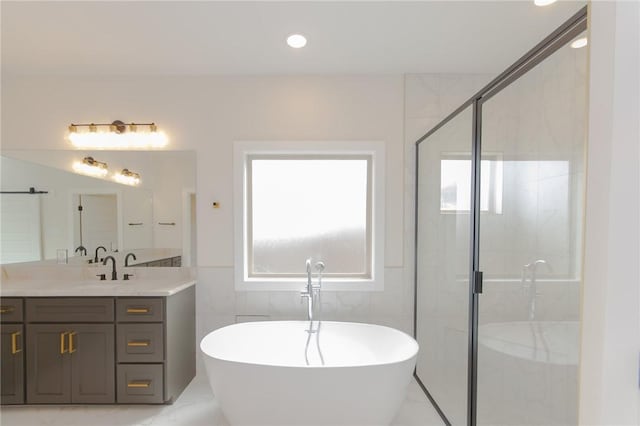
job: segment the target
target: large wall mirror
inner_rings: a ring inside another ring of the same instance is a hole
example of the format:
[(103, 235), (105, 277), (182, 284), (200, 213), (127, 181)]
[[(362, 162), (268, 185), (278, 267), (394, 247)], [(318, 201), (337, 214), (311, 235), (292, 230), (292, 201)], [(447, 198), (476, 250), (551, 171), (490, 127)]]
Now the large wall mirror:
[[(56, 260), (65, 250), (71, 264), (76, 260), (89, 258), (100, 245), (108, 252), (140, 251), (149, 249), (164, 250), (172, 255), (181, 256), (183, 266), (196, 266), (195, 183), (196, 178), (195, 153), (190, 151), (100, 151), (4, 150), (0, 152), (1, 191), (1, 239), (0, 264)], [(118, 181), (116, 175), (121, 173), (124, 168), (140, 176), (138, 184), (125, 184)], [(105, 164), (101, 176), (90, 176), (91, 168), (82, 161), (88, 157)]]

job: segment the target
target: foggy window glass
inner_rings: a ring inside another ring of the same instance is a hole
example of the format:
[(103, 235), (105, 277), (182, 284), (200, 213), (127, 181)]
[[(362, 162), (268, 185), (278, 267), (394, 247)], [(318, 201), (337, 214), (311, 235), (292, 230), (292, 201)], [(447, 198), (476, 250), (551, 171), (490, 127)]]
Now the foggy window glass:
[(305, 262), (306, 258), (322, 259), (329, 267), (325, 274), (336, 276), (370, 276), (370, 228), (371, 209), (370, 190), (370, 171), (371, 157), (309, 157), (250, 158), (248, 166), (250, 175), (248, 193), (249, 208), (247, 214), (249, 250), (249, 276), (289, 275), (294, 276), (305, 274)]
[[(458, 159), (453, 156), (441, 160), (441, 187), (440, 208), (441, 212), (470, 212), (471, 194), (471, 160), (460, 155)], [(481, 160), (481, 174), (480, 203), (481, 211), (502, 214), (503, 161), (497, 154), (494, 158)]]

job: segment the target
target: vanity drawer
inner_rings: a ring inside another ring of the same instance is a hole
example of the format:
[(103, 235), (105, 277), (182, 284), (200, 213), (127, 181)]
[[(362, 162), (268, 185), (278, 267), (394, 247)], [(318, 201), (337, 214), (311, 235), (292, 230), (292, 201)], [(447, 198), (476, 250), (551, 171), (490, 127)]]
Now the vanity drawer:
[(117, 324), (117, 354), (118, 362), (163, 362), (164, 358), (164, 347), (163, 328), (164, 324), (160, 323), (152, 324)]
[(119, 298), (116, 302), (116, 317), (118, 322), (160, 322), (164, 320), (163, 303), (163, 298)]
[(163, 392), (163, 364), (119, 364), (117, 371), (117, 403), (164, 403)]
[(91, 298), (26, 298), (26, 322), (32, 322), (114, 322), (114, 298), (103, 298), (93, 297)]
[(23, 322), (23, 300), (19, 298), (2, 298), (0, 301), (0, 322)]

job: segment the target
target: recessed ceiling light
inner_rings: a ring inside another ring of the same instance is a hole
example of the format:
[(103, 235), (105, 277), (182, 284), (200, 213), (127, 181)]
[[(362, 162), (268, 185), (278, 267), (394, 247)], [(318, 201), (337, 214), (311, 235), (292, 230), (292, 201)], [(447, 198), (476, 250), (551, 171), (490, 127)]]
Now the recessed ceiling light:
[(290, 35), (287, 39), (287, 43), (290, 47), (295, 48), (301, 48), (305, 46), (307, 42), (306, 38), (303, 35), (299, 34), (292, 34), (294, 35)]
[(558, 0), (534, 0), (534, 4), (537, 6), (541, 6), (540, 7), (549, 5), (554, 3)]
[(583, 38), (579, 38), (573, 41), (570, 45), (572, 48), (577, 49), (584, 47), (588, 44), (588, 39), (585, 37), (581, 37)]

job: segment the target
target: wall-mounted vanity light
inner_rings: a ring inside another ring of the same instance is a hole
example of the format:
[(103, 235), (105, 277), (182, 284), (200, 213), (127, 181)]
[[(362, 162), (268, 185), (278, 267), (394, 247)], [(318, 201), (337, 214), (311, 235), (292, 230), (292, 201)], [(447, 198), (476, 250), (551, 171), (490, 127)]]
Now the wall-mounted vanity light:
[(106, 163), (95, 160), (94, 158), (89, 156), (84, 158), (81, 162), (76, 162), (73, 164), (73, 168), (76, 172), (87, 175), (98, 177), (103, 177), (107, 175), (108, 171), (108, 167)]
[(76, 148), (129, 149), (137, 149), (162, 148), (168, 144), (168, 139), (165, 133), (158, 130), (156, 123), (131, 123), (127, 124), (119, 120), (117, 120), (109, 124), (71, 124), (68, 128), (68, 133), (67, 138)]
[(571, 48), (578, 49), (584, 47), (588, 45), (588, 41), (587, 37), (581, 37), (576, 39), (570, 44)]
[(125, 168), (121, 172), (114, 175), (114, 179), (118, 182), (122, 184), (131, 185), (138, 185), (140, 182), (140, 176), (138, 173), (130, 171)]

